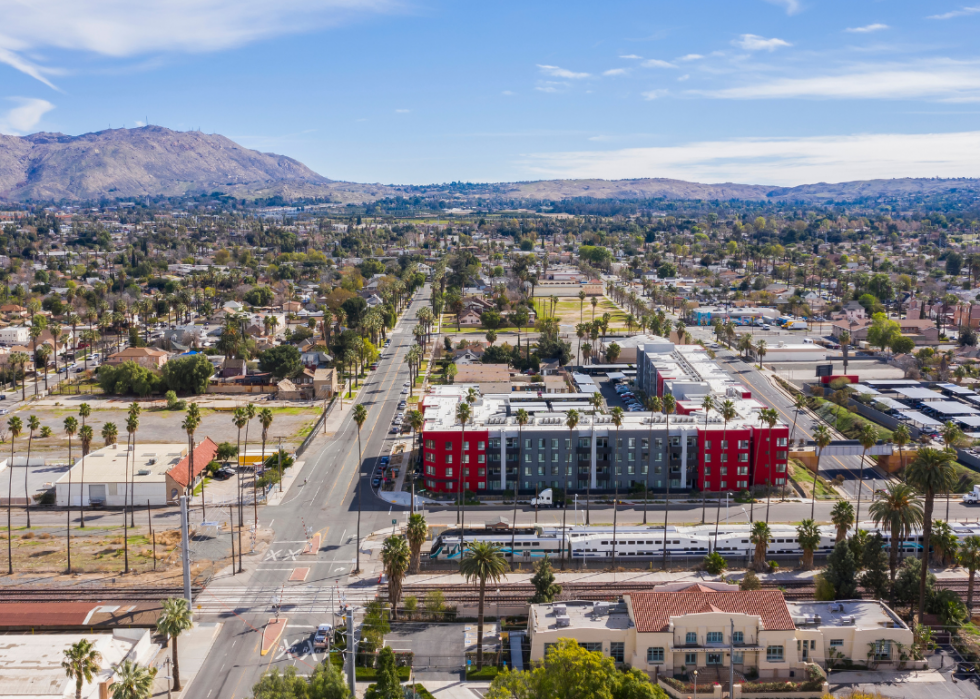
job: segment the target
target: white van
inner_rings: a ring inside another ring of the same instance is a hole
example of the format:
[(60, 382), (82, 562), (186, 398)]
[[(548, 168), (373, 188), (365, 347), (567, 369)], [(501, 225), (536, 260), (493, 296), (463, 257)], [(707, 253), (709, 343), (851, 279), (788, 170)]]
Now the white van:
[(814, 342), (812, 339), (808, 338), (805, 338), (802, 340), (803, 344), (814, 344)]

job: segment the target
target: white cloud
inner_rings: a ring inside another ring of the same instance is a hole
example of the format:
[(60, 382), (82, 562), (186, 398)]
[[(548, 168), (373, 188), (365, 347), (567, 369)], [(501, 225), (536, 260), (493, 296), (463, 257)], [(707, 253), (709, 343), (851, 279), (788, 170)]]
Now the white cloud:
[(138, 120), (136, 120), (135, 123), (136, 127), (142, 127), (146, 125), (144, 121)]
[(569, 79), (581, 79), (590, 77), (589, 73), (574, 72), (566, 69), (555, 66), (538, 64), (538, 68), (545, 74), (551, 76)]
[(650, 101), (655, 100), (668, 94), (668, 90), (664, 89), (656, 89), (641, 93), (645, 100)]
[(610, 179), (662, 177), (705, 182), (734, 182), (789, 186), (817, 182), (836, 182), (865, 179), (908, 177), (976, 177), (976, 153), (980, 148), (980, 132), (937, 134), (869, 134), (804, 138), (754, 138), (696, 143), (674, 146), (597, 151), (546, 153), (531, 154), (523, 164), (532, 176), (547, 178), (597, 178)]
[(508, 90), (504, 90), (501, 94), (507, 96), (512, 96), (516, 94), (512, 91)]
[(628, 73), (628, 69), (618, 68), (616, 69), (611, 69), (604, 72), (603, 73), (604, 76), (615, 76), (624, 75)]
[(930, 99), (952, 102), (969, 102), (980, 101), (980, 65), (946, 61), (908, 66), (869, 67), (849, 73), (802, 78), (784, 78), (756, 84), (696, 93), (709, 97), (732, 99), (777, 99), (800, 98), (849, 99)]
[(796, 14), (802, 10), (802, 6), (799, 0), (767, 0), (769, 3), (785, 7), (787, 15), (792, 15)]
[(641, 66), (649, 68), (676, 68), (677, 66), (667, 61), (656, 59), (649, 59), (642, 62)]
[(538, 91), (548, 93), (555, 93), (559, 91), (558, 88), (551, 86), (539, 86), (535, 88)]
[(54, 105), (46, 100), (35, 98), (12, 97), (8, 99), (17, 105), (0, 116), (0, 133), (11, 133), (17, 135), (28, 132), (36, 126), (46, 112), (54, 109)]
[(322, 27), (338, 24), (363, 14), (399, 10), (402, 0), (282, 0), (272, 3), (255, 0), (144, 0), (135, 3), (124, 0), (45, 0), (41, 2), (24, 2), (20, 0), (0, 0), (0, 61), (52, 86), (43, 75), (51, 73), (25, 60), (22, 54), (53, 48), (87, 52), (117, 58), (160, 52), (198, 53), (227, 49), (282, 34), (306, 32)]
[(642, 59), (642, 57), (637, 55), (630, 54), (628, 55), (624, 55), (618, 56), (622, 59)]
[(677, 78), (678, 81), (681, 82), (688, 80), (690, 76), (688, 73)]
[(967, 7), (965, 6), (958, 10), (951, 11), (941, 14), (929, 16), (928, 19), (944, 20), (964, 16), (980, 13), (980, 6), (971, 6)]
[(409, 113), (412, 111), (409, 109), (395, 109), (395, 113), (402, 114)]
[(848, 28), (843, 31), (848, 33), (870, 33), (890, 28), (888, 25), (880, 23), (873, 23), (865, 26)]
[(778, 48), (791, 46), (790, 43), (778, 38), (772, 38), (768, 39), (754, 34), (743, 34), (736, 40), (731, 43), (745, 50), (752, 51), (766, 50), (771, 52)]
[(693, 54), (688, 54), (677, 59), (679, 61), (685, 61), (683, 62), (698, 60), (705, 58), (703, 55), (692, 53)]

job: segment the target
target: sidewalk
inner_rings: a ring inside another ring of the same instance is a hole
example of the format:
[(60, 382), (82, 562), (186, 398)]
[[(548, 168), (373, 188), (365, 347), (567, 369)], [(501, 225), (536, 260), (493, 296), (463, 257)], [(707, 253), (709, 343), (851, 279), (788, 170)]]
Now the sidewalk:
[[(178, 655), (182, 690), (172, 696), (188, 697), (194, 680), (199, 673), (222, 627), (222, 623), (212, 622), (196, 622), (192, 628), (179, 636), (178, 643)], [(161, 648), (152, 664), (159, 669), (158, 676), (153, 685), (153, 697), (166, 697), (168, 687), (172, 681), (164, 678), (170, 670), (165, 662), (170, 656), (169, 643), (166, 648)]]

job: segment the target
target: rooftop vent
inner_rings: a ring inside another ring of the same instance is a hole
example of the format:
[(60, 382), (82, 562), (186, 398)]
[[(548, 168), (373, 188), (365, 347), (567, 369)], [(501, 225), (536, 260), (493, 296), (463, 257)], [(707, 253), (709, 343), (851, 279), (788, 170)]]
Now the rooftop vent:
[(151, 471), (148, 469), (139, 469), (136, 475), (139, 476), (147, 476), (151, 474)]
[(561, 616), (556, 616), (556, 627), (570, 627), (570, 617), (566, 615)]

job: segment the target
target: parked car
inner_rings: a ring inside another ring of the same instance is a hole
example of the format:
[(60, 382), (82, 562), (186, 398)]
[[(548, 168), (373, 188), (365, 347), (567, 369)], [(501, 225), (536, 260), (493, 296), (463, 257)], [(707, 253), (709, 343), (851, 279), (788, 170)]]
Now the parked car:
[(381, 479), (378, 477), (376, 477), (372, 479), (371, 483), (372, 487), (377, 488), (379, 487), (381, 483)]
[(390, 457), (388, 456), (382, 456), (380, 460), (380, 464), (383, 466), (387, 465), (390, 461)]
[(398, 408), (401, 409), (405, 409), (407, 406), (407, 402), (403, 400), (398, 404)]

